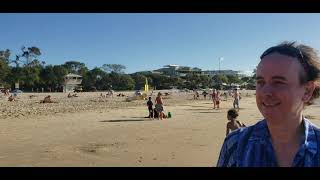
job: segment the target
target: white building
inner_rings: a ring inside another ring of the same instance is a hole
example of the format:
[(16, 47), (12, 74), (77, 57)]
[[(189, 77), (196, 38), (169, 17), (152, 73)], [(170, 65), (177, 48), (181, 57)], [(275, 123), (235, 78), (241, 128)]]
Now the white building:
[(79, 87), (82, 81), (82, 76), (76, 74), (72, 74), (70, 73), (64, 76), (63, 92), (73, 92), (77, 86), (78, 87)]

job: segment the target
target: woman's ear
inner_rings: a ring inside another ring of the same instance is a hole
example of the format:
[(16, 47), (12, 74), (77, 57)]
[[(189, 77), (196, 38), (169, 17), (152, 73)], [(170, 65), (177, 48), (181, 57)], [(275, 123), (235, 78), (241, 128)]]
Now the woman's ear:
[(304, 95), (302, 100), (305, 102), (308, 102), (311, 98), (313, 94), (313, 90), (314, 91), (316, 86), (315, 83), (316, 82), (311, 81), (307, 82), (304, 86), (305, 90)]

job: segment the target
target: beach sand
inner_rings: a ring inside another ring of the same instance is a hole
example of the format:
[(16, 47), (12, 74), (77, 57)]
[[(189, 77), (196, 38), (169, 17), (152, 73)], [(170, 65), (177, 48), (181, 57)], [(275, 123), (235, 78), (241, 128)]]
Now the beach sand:
[[(145, 118), (148, 114), (145, 100), (140, 100), (125, 102), (126, 97), (117, 97), (115, 92), (114, 97), (100, 98), (100, 92), (78, 93), (79, 97), (67, 98), (67, 93), (23, 93), (18, 95), (18, 102), (8, 102), (5, 96), (0, 96), (0, 166), (42, 166), (109, 166), (124, 167), (128, 166), (139, 167), (173, 167), (182, 166), (203, 167), (215, 166), (218, 158), (221, 146), (225, 137), (226, 115), (227, 110), (232, 107), (232, 101), (230, 97), (227, 101), (221, 101), (221, 106), (219, 110), (214, 110), (211, 99), (204, 100), (202, 96), (200, 100), (193, 100), (193, 93), (166, 91), (172, 94), (164, 97), (165, 112), (171, 112), (173, 117), (169, 119), (159, 120), (152, 120)], [(244, 91), (240, 103), (240, 114), (238, 119), (247, 125), (252, 125), (262, 118), (256, 106), (254, 91)], [(305, 115), (314, 123), (320, 127), (319, 105), (314, 105), (307, 108)], [(53, 97), (51, 99), (59, 103), (42, 104), (38, 102), (49, 94)], [(133, 95), (133, 92), (121, 92), (129, 96)], [(151, 96), (155, 99), (156, 92)], [(30, 99), (30, 95), (37, 96)]]

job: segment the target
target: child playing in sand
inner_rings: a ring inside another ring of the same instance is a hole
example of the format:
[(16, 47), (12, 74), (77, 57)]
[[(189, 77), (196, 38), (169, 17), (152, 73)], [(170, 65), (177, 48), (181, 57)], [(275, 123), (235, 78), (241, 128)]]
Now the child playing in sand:
[(226, 130), (226, 135), (227, 137), (231, 129), (231, 132), (238, 129), (242, 127), (246, 127), (243, 123), (235, 119), (239, 116), (237, 115), (239, 115), (237, 110), (233, 108), (233, 109), (228, 110), (227, 115), (227, 119), (230, 121), (227, 123)]

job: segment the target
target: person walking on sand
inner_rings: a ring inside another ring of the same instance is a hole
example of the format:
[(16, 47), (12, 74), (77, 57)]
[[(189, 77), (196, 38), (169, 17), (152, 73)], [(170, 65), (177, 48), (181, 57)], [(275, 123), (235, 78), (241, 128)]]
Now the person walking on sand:
[(237, 105), (237, 109), (239, 110), (239, 104), (241, 96), (240, 98), (240, 92), (239, 92), (237, 87), (234, 91), (233, 95), (234, 101), (233, 102), (233, 106), (235, 109)]
[(229, 133), (238, 129), (242, 127), (246, 127), (243, 123), (235, 119), (239, 116), (239, 115), (237, 110), (235, 109), (232, 109), (228, 110), (227, 114), (227, 118), (229, 121), (226, 126), (226, 135), (227, 137)]
[(217, 91), (218, 90), (214, 89), (211, 95), (212, 95), (212, 99), (214, 107), (212, 108), (215, 109), (216, 107), (216, 101)]
[(215, 101), (217, 109), (219, 109), (220, 105), (220, 96), (221, 94), (219, 90), (217, 90), (216, 93), (215, 97)]
[(158, 113), (158, 121), (160, 117), (161, 121), (163, 118), (163, 112), (164, 110), (163, 105), (163, 101), (161, 95), (163, 95), (159, 92), (155, 100), (155, 109)]

